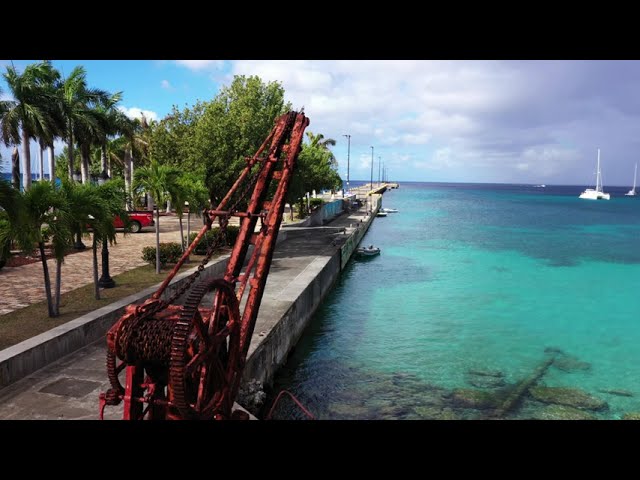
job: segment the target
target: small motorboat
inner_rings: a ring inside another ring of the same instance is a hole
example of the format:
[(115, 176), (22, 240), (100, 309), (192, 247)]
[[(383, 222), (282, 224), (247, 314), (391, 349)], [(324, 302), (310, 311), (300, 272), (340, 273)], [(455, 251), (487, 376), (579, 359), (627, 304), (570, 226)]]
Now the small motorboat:
[(387, 215), (387, 213), (381, 210), (377, 212), (377, 216), (380, 217), (386, 217)]
[(356, 249), (356, 253), (362, 256), (374, 256), (380, 254), (380, 248), (370, 245), (367, 247), (361, 247)]
[(382, 208), (381, 211), (385, 213), (398, 213), (398, 210), (393, 208)]

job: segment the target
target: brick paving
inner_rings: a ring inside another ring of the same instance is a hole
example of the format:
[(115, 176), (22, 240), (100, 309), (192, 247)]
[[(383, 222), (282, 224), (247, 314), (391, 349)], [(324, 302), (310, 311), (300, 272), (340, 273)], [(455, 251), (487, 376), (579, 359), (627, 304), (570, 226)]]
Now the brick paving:
[[(4, 267), (0, 272), (0, 316), (16, 310), (46, 300), (41, 260), (37, 262), (19, 267)], [(109, 247), (109, 271), (113, 276), (146, 264), (142, 259), (142, 247), (155, 245), (155, 227), (146, 227), (140, 233), (124, 235), (119, 230), (116, 244)], [(62, 268), (62, 294), (91, 283), (93, 279), (93, 270), (91, 244), (91, 238), (87, 237), (82, 240), (88, 248), (84, 251), (66, 256)], [(174, 215), (160, 216), (160, 242), (180, 242), (178, 218)], [(191, 216), (191, 232), (200, 230), (202, 224), (201, 218)], [(55, 260), (48, 260), (49, 272), (53, 284), (56, 270)], [(186, 215), (183, 220), (184, 233), (186, 236)], [(99, 250), (99, 266), (101, 274), (101, 259)]]

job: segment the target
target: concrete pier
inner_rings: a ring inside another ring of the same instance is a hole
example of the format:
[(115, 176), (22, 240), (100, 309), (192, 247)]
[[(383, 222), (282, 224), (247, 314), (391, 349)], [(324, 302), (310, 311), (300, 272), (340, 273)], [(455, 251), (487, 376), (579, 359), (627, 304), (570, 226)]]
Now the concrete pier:
[[(314, 313), (337, 278), (368, 229), (379, 208), (381, 195), (370, 195), (371, 203), (353, 212), (343, 214), (324, 227), (316, 229), (290, 227), (282, 230), (279, 236), (283, 238), (276, 248), (245, 368), (245, 380), (255, 379), (268, 384), (276, 371), (286, 360), (288, 352), (293, 348)], [(106, 351), (105, 341), (103, 337), (85, 347), (51, 364), (0, 390), (0, 419), (98, 419), (98, 395), (108, 388), (105, 363)], [(122, 418), (122, 406), (105, 410), (105, 418)], [(55, 342), (49, 334), (48, 341)]]

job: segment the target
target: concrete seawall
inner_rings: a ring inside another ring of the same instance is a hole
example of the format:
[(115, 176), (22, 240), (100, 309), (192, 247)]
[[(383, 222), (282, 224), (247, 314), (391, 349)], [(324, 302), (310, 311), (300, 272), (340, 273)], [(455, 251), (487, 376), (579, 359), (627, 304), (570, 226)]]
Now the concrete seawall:
[[(339, 216), (327, 226), (316, 228), (286, 228), (279, 232), (278, 240), (248, 355), (244, 376), (245, 381), (255, 379), (267, 384), (271, 383), (276, 372), (286, 361), (288, 354), (297, 342), (371, 224), (379, 208), (381, 195), (374, 195), (373, 210), (368, 216), (365, 208)], [(0, 418), (60, 418), (64, 411), (64, 418), (95, 418), (98, 394), (109, 387), (104, 370), (105, 334), (127, 305), (146, 299), (157, 289), (157, 285), (137, 294), (126, 298), (0, 352)], [(229, 258), (225, 255), (208, 267), (201, 276), (213, 278), (221, 276)], [(87, 388), (73, 397), (61, 392), (57, 396), (50, 393), (60, 383)], [(180, 275), (169, 288), (175, 289), (184, 277), (190, 275), (188, 271)], [(109, 418), (118, 418), (117, 412), (112, 412)]]
[[(113, 303), (68, 322), (6, 349), (0, 351), (0, 389), (44, 367), (77, 350), (82, 348), (103, 337), (116, 320), (124, 313), (125, 307), (132, 303), (136, 303), (147, 299), (155, 292), (159, 284), (123, 298)], [(226, 255), (213, 263), (207, 266), (200, 276), (202, 278), (214, 278), (222, 275), (230, 256)], [(170, 297), (197, 267), (179, 274), (162, 297)]]
[[(284, 291), (275, 298), (267, 293), (263, 298), (259, 319), (253, 337), (244, 374), (243, 381), (257, 380), (265, 384), (271, 384), (275, 373), (286, 361), (288, 354), (298, 341), (316, 311), (335, 282), (370, 226), (379, 208), (381, 195), (376, 195), (372, 215), (363, 217), (345, 215), (330, 225), (345, 228), (345, 237), (339, 248), (328, 253), (321, 253), (306, 267), (304, 271), (289, 283)], [(262, 307), (270, 311), (270, 315), (263, 315)]]

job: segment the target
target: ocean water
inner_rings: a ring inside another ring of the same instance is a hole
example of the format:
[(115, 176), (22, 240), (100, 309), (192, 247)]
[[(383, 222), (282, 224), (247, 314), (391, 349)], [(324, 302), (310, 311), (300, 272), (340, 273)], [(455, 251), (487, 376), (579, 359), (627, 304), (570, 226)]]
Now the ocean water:
[[(607, 188), (614, 195), (610, 201), (590, 201), (577, 199), (583, 187), (406, 183), (384, 195), (383, 206), (399, 209), (399, 213), (376, 219), (362, 243), (380, 246), (382, 255), (366, 260), (351, 259), (288, 361), (275, 378), (274, 392), (286, 388), (320, 419), (380, 419), (481, 418), (557, 351), (565, 366), (551, 365), (537, 382), (538, 386), (572, 388), (572, 398), (584, 393), (607, 403), (605, 408), (569, 410), (569, 414), (579, 413), (601, 419), (618, 419), (640, 408), (640, 199), (622, 196), (629, 188)], [(549, 418), (550, 406), (525, 393), (504, 418)], [(459, 389), (484, 392), (493, 403), (481, 406), (461, 402)], [(285, 401), (277, 411), (276, 418), (301, 418), (298, 410)], [(477, 375), (479, 371), (502, 376)]]

